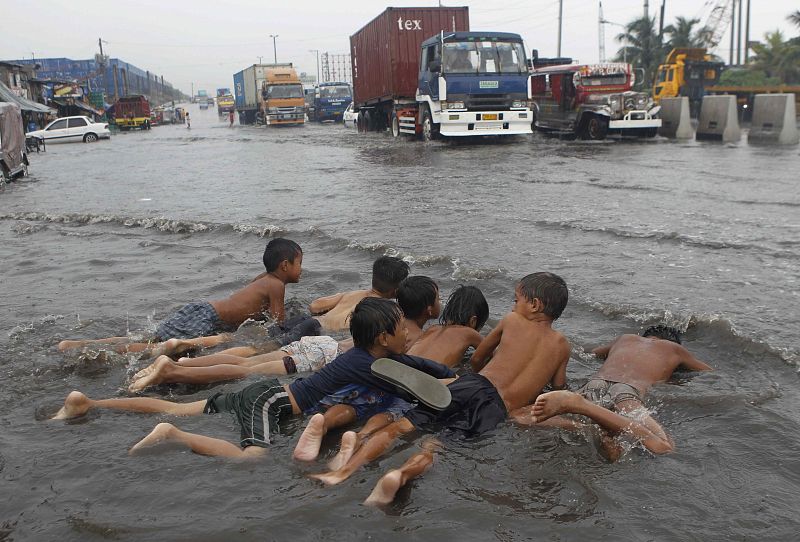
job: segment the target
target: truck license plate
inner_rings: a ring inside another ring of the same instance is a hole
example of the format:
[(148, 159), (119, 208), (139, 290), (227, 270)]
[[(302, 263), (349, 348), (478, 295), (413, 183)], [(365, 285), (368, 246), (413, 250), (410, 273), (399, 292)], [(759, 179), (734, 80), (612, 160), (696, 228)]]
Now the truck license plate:
[(495, 114), (483, 114), (481, 118), (485, 121), (496, 121), (499, 115)]

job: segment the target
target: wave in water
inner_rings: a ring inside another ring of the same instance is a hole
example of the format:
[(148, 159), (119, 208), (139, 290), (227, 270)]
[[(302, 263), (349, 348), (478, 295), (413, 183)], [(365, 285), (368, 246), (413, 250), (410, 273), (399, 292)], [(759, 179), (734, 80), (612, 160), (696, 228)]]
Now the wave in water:
[(642, 309), (628, 305), (608, 304), (601, 302), (578, 302), (610, 318), (622, 318), (636, 322), (642, 327), (659, 324), (665, 324), (675, 328), (684, 333), (691, 328), (704, 337), (717, 338), (720, 344), (732, 344), (740, 349), (754, 355), (770, 355), (775, 356), (787, 363), (794, 366), (800, 365), (800, 352), (794, 351), (789, 348), (779, 347), (769, 344), (767, 340), (757, 337), (748, 336), (739, 332), (731, 321), (719, 314), (679, 314), (665, 309), (659, 310)]

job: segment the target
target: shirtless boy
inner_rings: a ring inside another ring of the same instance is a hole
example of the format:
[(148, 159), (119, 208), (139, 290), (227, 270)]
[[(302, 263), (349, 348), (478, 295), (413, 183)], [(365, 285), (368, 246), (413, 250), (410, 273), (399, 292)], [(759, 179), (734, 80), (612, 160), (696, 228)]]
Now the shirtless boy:
[[(534, 273), (523, 278), (516, 287), (514, 308), (481, 343), (473, 355), (472, 364), (477, 373), (465, 375), (449, 385), (452, 397), (451, 405), (443, 411), (438, 412), (421, 405), (407, 412), (405, 417), (376, 432), (343, 467), (335, 471), (312, 476), (327, 484), (341, 483), (363, 465), (381, 456), (399, 436), (418, 430), (434, 431), (440, 428), (447, 428), (469, 435), (479, 435), (491, 430), (507, 418), (509, 413), (533, 402), (547, 383), (562, 389), (566, 382), (566, 370), (570, 349), (566, 338), (552, 328), (552, 322), (560, 316), (568, 301), (568, 288), (562, 278), (550, 273)], [(408, 460), (400, 469), (392, 471), (382, 478), (366, 502), (372, 504), (392, 502), (399, 488), (426, 470), (433, 462), (433, 451), (429, 448)]]
[[(217, 344), (221, 341), (215, 336), (221, 332), (233, 331), (248, 318), (261, 319), (266, 312), (281, 325), (285, 318), (284, 306), (285, 284), (298, 282), (302, 272), (303, 251), (298, 244), (288, 239), (276, 238), (267, 243), (263, 256), (263, 261), (266, 271), (258, 276), (248, 285), (222, 300), (189, 303), (159, 324), (154, 336), (155, 341), (162, 342), (172, 338), (207, 338), (211, 344)], [(130, 337), (113, 337), (96, 340), (68, 340), (60, 342), (57, 348), (61, 351), (93, 344), (113, 344), (118, 352), (140, 352), (155, 346), (149, 342), (142, 343), (130, 342)], [(206, 344), (199, 339), (200, 347)]]
[(71, 392), (55, 419), (73, 418), (84, 414), (92, 408), (100, 408), (152, 413), (166, 413), (178, 415), (198, 415), (204, 413), (232, 412), (241, 426), (240, 446), (226, 441), (185, 432), (168, 423), (159, 423), (150, 434), (133, 447), (131, 451), (167, 440), (183, 443), (193, 451), (205, 455), (246, 458), (262, 456), (270, 441), (270, 435), (279, 431), (290, 417), (317, 411), (319, 400), (350, 384), (359, 384), (394, 395), (410, 399), (408, 394), (371, 374), (371, 365), (377, 358), (388, 357), (428, 373), (437, 378), (451, 378), (453, 372), (433, 361), (405, 354), (407, 331), (402, 313), (396, 303), (390, 300), (368, 297), (355, 306), (350, 323), (350, 330), (356, 346), (307, 378), (282, 386), (275, 378), (255, 383), (236, 393), (217, 393), (207, 400), (181, 404), (145, 397), (93, 400), (78, 392)]
[(611, 437), (625, 433), (633, 435), (650, 451), (657, 454), (670, 452), (675, 448), (672, 440), (649, 414), (643, 403), (644, 396), (653, 384), (667, 381), (676, 370), (707, 371), (714, 369), (696, 358), (681, 345), (679, 332), (673, 328), (661, 325), (650, 327), (643, 331), (641, 336), (626, 333), (609, 344), (593, 349), (594, 354), (606, 360), (601, 367), (577, 393), (562, 391), (540, 395), (535, 404), (516, 412), (515, 419), (518, 423), (548, 425), (570, 429), (581, 429), (584, 424), (557, 415), (570, 413), (587, 416), (605, 431), (601, 441), (606, 452), (612, 460), (616, 460), (623, 450)]
[[(487, 321), (489, 313), (488, 303), (480, 290), (473, 286), (462, 285), (451, 293), (440, 319), (440, 324), (431, 326), (412, 345), (407, 353), (430, 359), (454, 369), (462, 360), (469, 347), (477, 348), (482, 340), (479, 331)], [(317, 458), (324, 435), (331, 429), (342, 426), (364, 418), (368, 412), (379, 410), (384, 406), (367, 410), (349, 400), (336, 403), (337, 399), (354, 394), (359, 403), (358, 392), (364, 392), (351, 386), (320, 402), (333, 405), (323, 413), (312, 416), (298, 443), (294, 455), (295, 459), (310, 461)], [(332, 470), (339, 469), (370, 434), (402, 417), (413, 405), (401, 400), (387, 404), (384, 411), (374, 414), (357, 434), (349, 430), (343, 435), (339, 453), (327, 466)], [(406, 314), (426, 315), (435, 318), (438, 314), (437, 305), (432, 305), (431, 301), (438, 303), (438, 288), (434, 282), (426, 277), (408, 277), (398, 291), (398, 301)], [(414, 295), (403, 292), (413, 279), (426, 279), (415, 281), (422, 295)], [(420, 325), (421, 316), (416, 321)], [(406, 318), (407, 322), (415, 318)], [(371, 396), (368, 389), (366, 395)]]

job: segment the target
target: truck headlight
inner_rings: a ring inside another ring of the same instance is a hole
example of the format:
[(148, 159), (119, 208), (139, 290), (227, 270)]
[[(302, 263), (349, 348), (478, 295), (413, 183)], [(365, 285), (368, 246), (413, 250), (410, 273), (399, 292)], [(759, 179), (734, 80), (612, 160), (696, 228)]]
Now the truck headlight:
[(513, 108), (524, 108), (528, 107), (528, 102), (524, 100), (513, 100), (511, 106)]
[(619, 110), (621, 106), (621, 100), (619, 96), (612, 96), (609, 100), (609, 105), (612, 110), (615, 111)]
[(446, 102), (446, 108), (449, 109), (465, 109), (465, 106), (463, 101), (453, 101), (451, 102)]
[(647, 96), (643, 95), (641, 95), (637, 97), (636, 104), (637, 109), (643, 110), (646, 109), (649, 100)]

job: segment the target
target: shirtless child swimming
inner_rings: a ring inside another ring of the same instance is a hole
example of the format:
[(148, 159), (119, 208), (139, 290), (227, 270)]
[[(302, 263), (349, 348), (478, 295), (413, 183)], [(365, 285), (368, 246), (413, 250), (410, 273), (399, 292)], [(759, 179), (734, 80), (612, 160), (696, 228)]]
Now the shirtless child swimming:
[(587, 416), (605, 431), (600, 440), (610, 460), (616, 460), (622, 452), (621, 446), (611, 437), (629, 433), (653, 453), (667, 453), (674, 449), (674, 443), (658, 422), (652, 418), (643, 403), (644, 396), (654, 384), (667, 381), (676, 370), (707, 371), (714, 369), (695, 357), (680, 344), (680, 335), (676, 329), (659, 324), (645, 329), (640, 336), (629, 334), (622, 335), (609, 344), (593, 349), (594, 354), (606, 360), (600, 368), (577, 393), (562, 391), (543, 394), (537, 399), (536, 403), (517, 412), (513, 418), (519, 423), (546, 425), (569, 429), (581, 429), (586, 425), (557, 415), (570, 413)]
[[(560, 316), (568, 301), (567, 286), (561, 278), (551, 273), (534, 273), (523, 278), (516, 287), (514, 308), (482, 342), (473, 355), (472, 364), (477, 373), (469, 374), (448, 385), (452, 396), (451, 405), (442, 412), (419, 405), (406, 413), (405, 417), (377, 431), (343, 467), (335, 471), (312, 476), (328, 484), (336, 484), (345, 480), (364, 464), (377, 458), (387, 451), (399, 436), (419, 429), (429, 431), (447, 428), (468, 435), (479, 435), (491, 430), (507, 418), (509, 413), (533, 402), (547, 383), (562, 389), (566, 382), (566, 366), (569, 358), (570, 348), (566, 338), (552, 328), (552, 322)], [(376, 504), (392, 502), (399, 488), (426, 470), (432, 464), (433, 452), (428, 448), (407, 461), (400, 469), (390, 472), (381, 479), (367, 502)]]
[[(263, 261), (266, 271), (255, 278), (250, 284), (221, 300), (189, 303), (160, 323), (154, 335), (154, 341), (162, 342), (172, 338), (195, 339), (194, 344), (200, 346), (219, 344), (218, 333), (233, 331), (247, 319), (262, 319), (266, 313), (280, 324), (284, 323), (285, 315), (284, 304), (285, 284), (298, 282), (302, 272), (303, 251), (298, 244), (288, 239), (276, 238), (267, 243), (263, 256)], [(91, 340), (66, 340), (59, 343), (58, 347), (61, 351), (88, 345), (111, 344), (117, 352), (140, 352), (154, 347), (153, 342), (132, 342), (128, 336)]]

